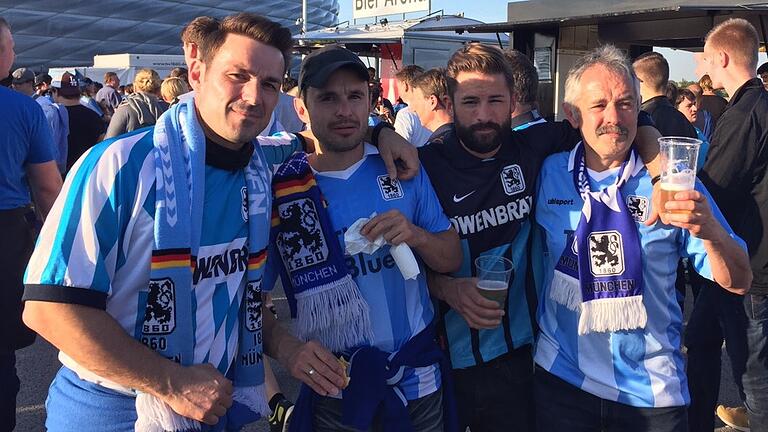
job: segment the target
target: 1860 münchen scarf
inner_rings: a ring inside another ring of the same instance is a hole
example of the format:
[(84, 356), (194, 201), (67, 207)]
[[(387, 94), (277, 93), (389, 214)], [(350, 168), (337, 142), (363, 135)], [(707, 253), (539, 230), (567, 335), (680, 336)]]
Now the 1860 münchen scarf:
[[(193, 316), (196, 304), (193, 289), (193, 273), (200, 244), (204, 203), (205, 169), (205, 135), (195, 115), (194, 98), (189, 98), (172, 107), (159, 118), (154, 130), (156, 166), (156, 204), (154, 222), (154, 235), (149, 288), (140, 294), (137, 330), (140, 340), (163, 356), (186, 366), (192, 365), (195, 339)], [(239, 328), (234, 326), (235, 319), (227, 318), (227, 350), (236, 350), (230, 369), (227, 364), (218, 366), (221, 372), (234, 380), (234, 403), (226, 418), (228, 427), (256, 420), (262, 414), (269, 412), (265, 402), (261, 328), (261, 288), (269, 231), (269, 213), (256, 215), (257, 208), (264, 209), (264, 201), (255, 204), (254, 199), (265, 199), (269, 208), (269, 192), (270, 174), (262, 151), (257, 144), (245, 173), (249, 208), (247, 286), (228, 301), (232, 309), (229, 316), (239, 316)], [(202, 430), (199, 422), (178, 415), (163, 402), (152, 395), (141, 393), (136, 398), (137, 415), (136, 430), (141, 432)], [(174, 303), (170, 316), (151, 309), (170, 301)], [(256, 193), (265, 188), (266, 197)]]
[(573, 172), (574, 186), (584, 201), (576, 231), (567, 239), (565, 247), (556, 265), (550, 289), (550, 297), (557, 302), (573, 310), (580, 310), (578, 333), (582, 335), (593, 332), (607, 332), (645, 328), (647, 316), (642, 297), (644, 286), (641, 248), (637, 226), (628, 209), (621, 192), (622, 186), (632, 177), (638, 175), (643, 168), (643, 164), (633, 147), (630, 151), (627, 160), (622, 164), (615, 183), (599, 191), (591, 191), (586, 170), (584, 143), (580, 143), (571, 153), (569, 167)]

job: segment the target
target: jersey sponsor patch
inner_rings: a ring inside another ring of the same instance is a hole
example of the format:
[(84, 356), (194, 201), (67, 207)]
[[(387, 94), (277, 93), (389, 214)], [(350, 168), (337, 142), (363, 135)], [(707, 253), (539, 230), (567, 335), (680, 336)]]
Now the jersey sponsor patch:
[(171, 333), (175, 328), (175, 285), (172, 279), (168, 278), (162, 278), (158, 279), (150, 279), (148, 287), (148, 295), (142, 332), (146, 335), (161, 335)]
[(629, 212), (635, 221), (640, 222), (644, 222), (648, 219), (649, 207), (649, 201), (647, 197), (643, 196), (631, 195), (627, 195), (626, 200), (626, 204)]
[(521, 192), (525, 190), (525, 181), (520, 165), (514, 164), (504, 167), (500, 175), (504, 191), (508, 195), (513, 195)]
[(609, 276), (622, 274), (625, 268), (624, 263), (623, 241), (620, 232), (613, 230), (608, 231), (599, 231), (591, 233), (589, 237), (590, 271), (595, 276)]
[(402, 187), (399, 180), (390, 178), (388, 175), (382, 175), (377, 177), (377, 180), (383, 199), (388, 201), (403, 198), (404, 195)]
[(286, 268), (291, 271), (300, 269), (326, 261), (329, 253), (328, 246), (323, 234), (318, 214), (313, 202), (307, 198), (303, 198), (281, 204), (278, 207), (282, 227), (282, 231), (278, 236), (276, 241)]
[(245, 311), (246, 327), (249, 331), (256, 332), (262, 328), (262, 279), (260, 278), (255, 281), (249, 281), (246, 285), (245, 293), (246, 297)]

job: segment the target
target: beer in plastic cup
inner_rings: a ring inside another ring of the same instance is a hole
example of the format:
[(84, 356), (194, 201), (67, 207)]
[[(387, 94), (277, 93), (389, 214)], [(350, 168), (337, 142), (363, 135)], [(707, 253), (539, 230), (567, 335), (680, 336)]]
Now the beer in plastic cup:
[(660, 180), (661, 196), (660, 211), (671, 213), (687, 213), (687, 210), (666, 210), (666, 201), (674, 201), (675, 194), (679, 192), (693, 190), (695, 186), (697, 167), (698, 150), (701, 144), (700, 140), (691, 138), (670, 136), (670, 137), (659, 137), (661, 168)]
[(477, 272), (478, 282), (477, 287), (480, 293), (486, 298), (497, 302), (502, 308), (506, 300), (509, 283), (514, 271), (514, 266), (511, 260), (503, 257), (486, 255), (475, 258), (475, 265)]

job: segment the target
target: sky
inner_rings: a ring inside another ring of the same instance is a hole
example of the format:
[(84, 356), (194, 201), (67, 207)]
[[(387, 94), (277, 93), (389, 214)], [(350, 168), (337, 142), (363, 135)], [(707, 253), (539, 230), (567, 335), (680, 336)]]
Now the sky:
[[(496, 22), (504, 22), (507, 18), (507, 5), (510, 0), (479, 0), (471, 2), (456, 0), (431, 0), (431, 8), (433, 12), (443, 9), (445, 14), (457, 14), (463, 12), (467, 18), (473, 18), (487, 23)], [(664, 48), (654, 49), (661, 53), (668, 61), (670, 65), (670, 79), (677, 81), (684, 79), (692, 81), (698, 79), (694, 71), (695, 67), (693, 55), (689, 52)], [(353, 0), (339, 0), (340, 9), (339, 22), (352, 21)], [(405, 16), (409, 18), (417, 18), (427, 13), (412, 13)], [(365, 23), (372, 22), (373, 18), (359, 20), (359, 23)], [(466, 7), (471, 3), (471, 11)]]

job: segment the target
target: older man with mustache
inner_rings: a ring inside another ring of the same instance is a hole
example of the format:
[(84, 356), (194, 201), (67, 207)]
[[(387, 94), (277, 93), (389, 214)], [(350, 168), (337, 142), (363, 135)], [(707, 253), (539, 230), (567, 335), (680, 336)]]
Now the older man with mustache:
[(697, 183), (695, 190), (680, 192), (665, 207), (667, 225), (658, 222), (650, 227), (643, 223), (651, 210), (652, 182), (634, 147), (640, 96), (635, 75), (623, 54), (612, 46), (597, 49), (578, 61), (567, 78), (564, 108), (570, 122), (580, 128), (583, 140), (574, 150), (550, 156), (544, 163), (540, 174), (536, 208), (537, 229), (534, 256), (541, 296), (537, 316), (541, 330), (536, 348), (535, 398), (537, 426), (545, 431), (687, 431), (686, 405), (690, 403), (680, 345), (682, 314), (675, 295), (676, 263), (682, 257), (689, 258), (700, 275), (714, 280), (726, 290), (743, 295), (751, 281), (744, 243), (731, 230), (704, 187)]

